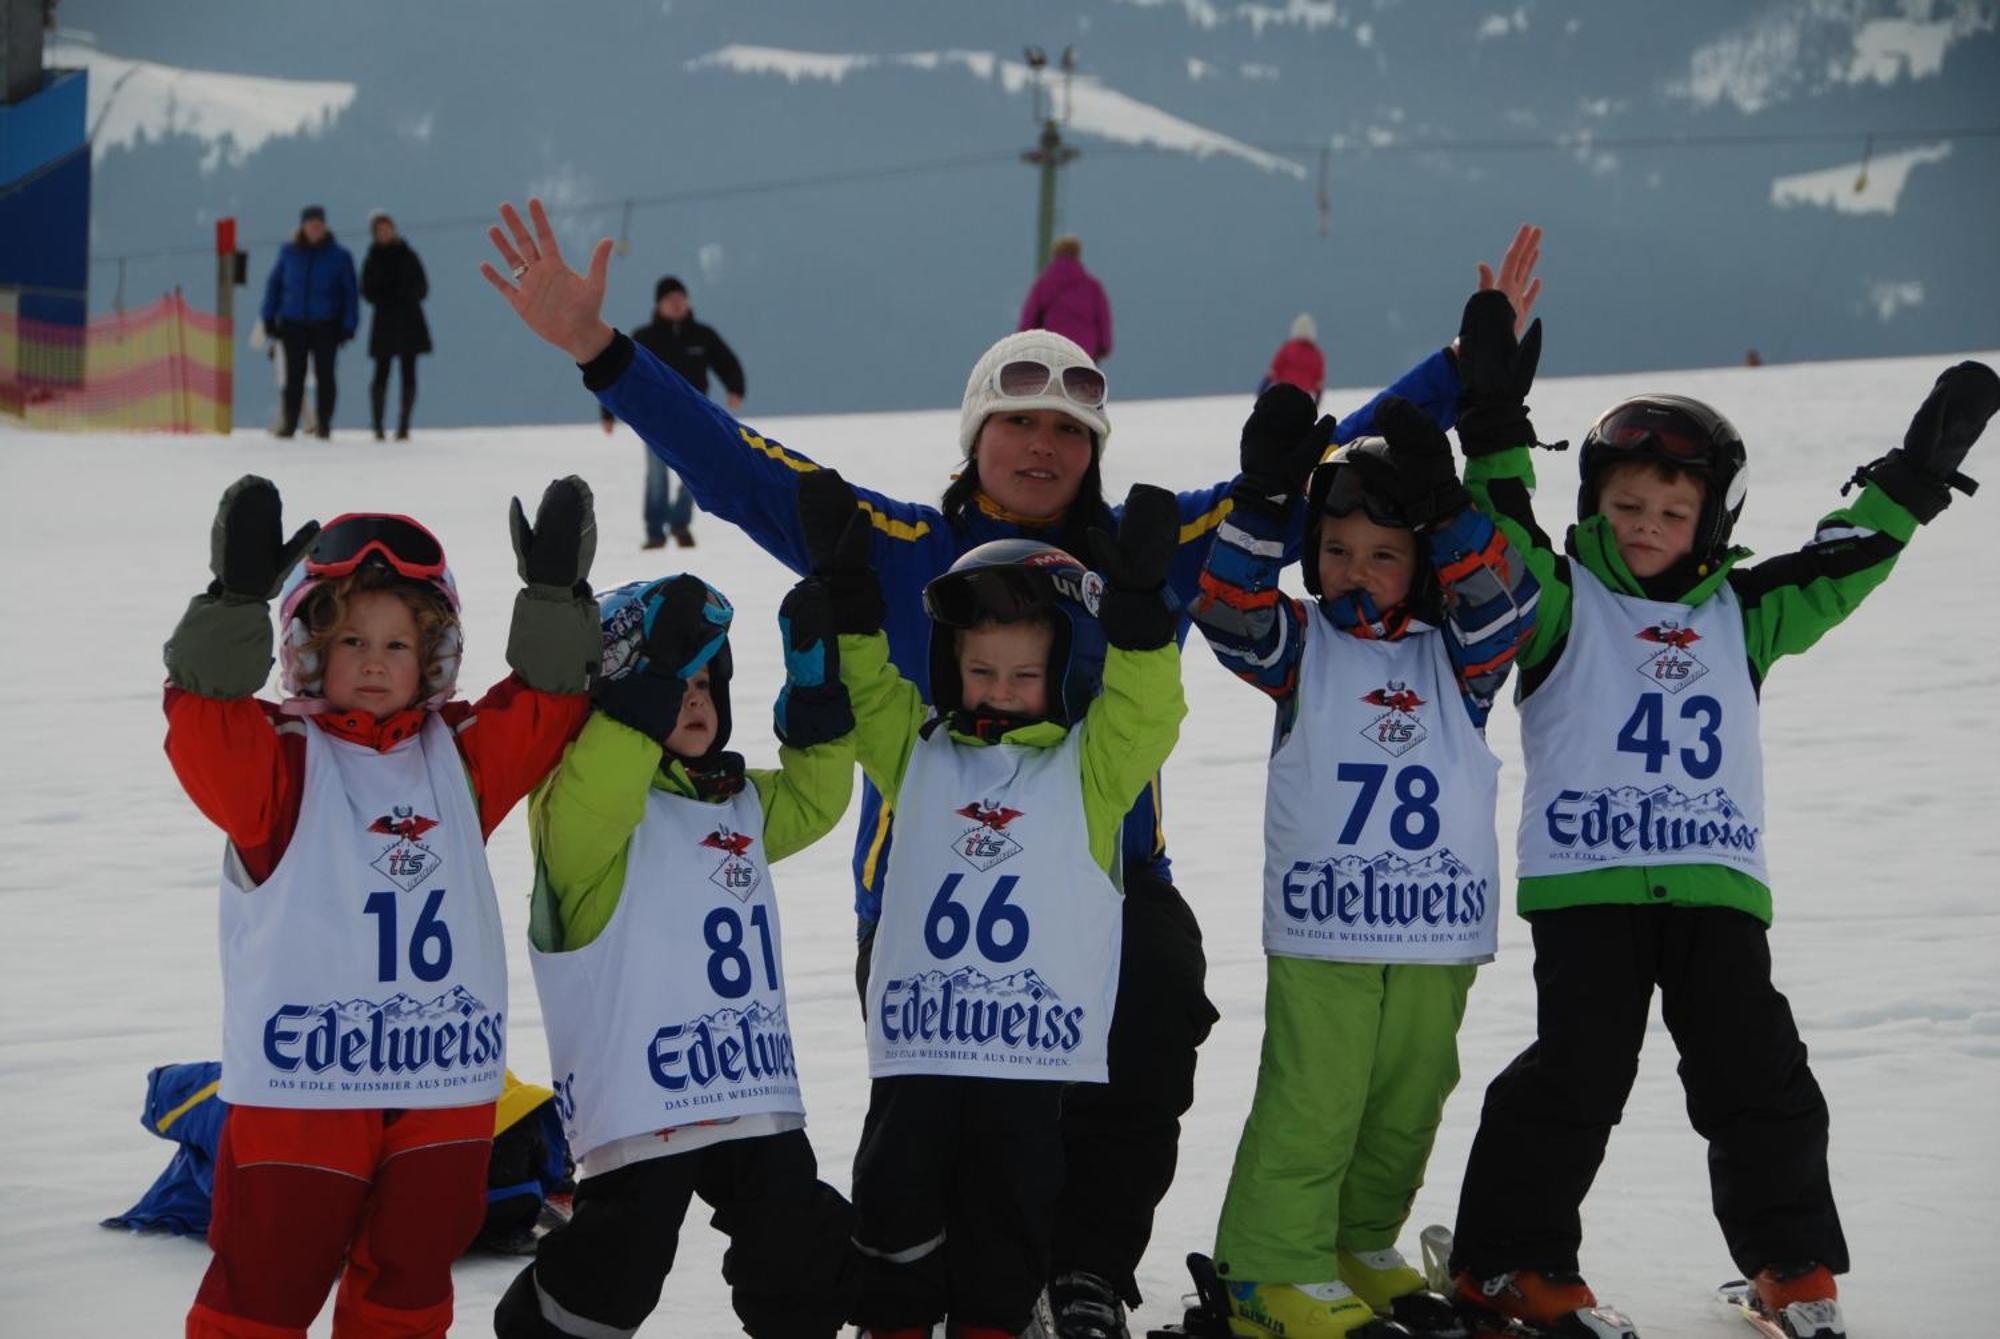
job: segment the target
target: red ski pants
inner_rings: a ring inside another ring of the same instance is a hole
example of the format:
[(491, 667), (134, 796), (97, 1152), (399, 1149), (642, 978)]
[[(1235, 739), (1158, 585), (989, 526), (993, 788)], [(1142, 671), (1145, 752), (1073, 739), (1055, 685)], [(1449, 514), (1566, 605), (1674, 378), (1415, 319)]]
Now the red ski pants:
[(241, 1106), (230, 1109), (219, 1144), (209, 1242), (215, 1254), (186, 1321), (186, 1339), (302, 1339), (343, 1268), (333, 1321), (336, 1339), (442, 1339), (452, 1319), (451, 1262), (471, 1243), (483, 1219), (487, 1168), (494, 1127), (494, 1104), (421, 1110), (314, 1111)]

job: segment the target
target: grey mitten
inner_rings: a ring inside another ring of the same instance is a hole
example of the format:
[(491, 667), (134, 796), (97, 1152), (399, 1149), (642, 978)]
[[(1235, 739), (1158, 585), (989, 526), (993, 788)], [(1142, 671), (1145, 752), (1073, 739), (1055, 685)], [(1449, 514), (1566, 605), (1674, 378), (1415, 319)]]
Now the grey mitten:
[(286, 579), (318, 535), (318, 522), (307, 522), (288, 540), (282, 539), (281, 502), (276, 486), (262, 477), (247, 474), (228, 487), (221, 498), (211, 532), (211, 585), (192, 601), (163, 650), (170, 681), (178, 687), (214, 699), (235, 699), (255, 694), (269, 677), (273, 640), (268, 602), (279, 594)]

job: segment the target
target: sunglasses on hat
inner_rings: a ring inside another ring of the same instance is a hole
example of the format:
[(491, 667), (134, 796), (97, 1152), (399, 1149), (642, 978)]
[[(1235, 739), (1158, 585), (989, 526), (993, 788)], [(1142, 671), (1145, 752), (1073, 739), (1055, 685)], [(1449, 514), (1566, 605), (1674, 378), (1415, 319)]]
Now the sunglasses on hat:
[(1004, 399), (1029, 399), (1045, 395), (1053, 385), (1059, 384), (1064, 398), (1086, 408), (1101, 409), (1106, 401), (1107, 383), (1103, 373), (1094, 367), (1072, 365), (1057, 369), (1043, 361), (1035, 359), (1020, 359), (1006, 362), (995, 372), (992, 385), (995, 391)]

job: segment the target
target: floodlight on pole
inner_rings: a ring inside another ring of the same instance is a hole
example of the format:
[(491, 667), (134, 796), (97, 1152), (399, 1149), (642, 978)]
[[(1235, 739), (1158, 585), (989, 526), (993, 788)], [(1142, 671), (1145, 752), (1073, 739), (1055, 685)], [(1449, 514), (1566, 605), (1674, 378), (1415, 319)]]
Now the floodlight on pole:
[[(1034, 103), (1032, 116), (1042, 126), (1036, 146), (1022, 154), (1023, 161), (1040, 168), (1035, 270), (1037, 274), (1048, 264), (1053, 238), (1058, 169), (1077, 158), (1079, 151), (1064, 142), (1052, 102), (1044, 103), (1043, 72), (1049, 62), (1042, 48), (1030, 45), (1023, 49), (1029, 70)], [(1070, 82), (1077, 63), (1076, 47), (1070, 45), (1061, 53), (1060, 66), (1064, 73), (1064, 105), (1061, 124), (1068, 124), (1070, 109)]]

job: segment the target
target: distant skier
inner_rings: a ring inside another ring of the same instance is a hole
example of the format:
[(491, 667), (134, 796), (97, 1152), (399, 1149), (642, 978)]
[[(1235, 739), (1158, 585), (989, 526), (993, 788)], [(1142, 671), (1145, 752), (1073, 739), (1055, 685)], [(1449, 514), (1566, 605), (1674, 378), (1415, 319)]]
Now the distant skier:
[(399, 234), (392, 218), (380, 209), (370, 216), (372, 242), (361, 271), (361, 293), (374, 308), (368, 348), (375, 368), (369, 389), (374, 440), (383, 441), (387, 389), (392, 364), (400, 364), (401, 378), (396, 440), (407, 441), (417, 389), (416, 359), (433, 350), (432, 339), (421, 305), (428, 294), (428, 280), (417, 254)]
[(1260, 395), (1275, 384), (1290, 384), (1311, 395), (1316, 407), (1324, 394), (1325, 360), (1317, 341), (1316, 323), (1309, 313), (1301, 312), (1293, 320), (1288, 338), (1277, 351), (1258, 388)]
[[(675, 276), (664, 276), (656, 284), (653, 319), (633, 331), (631, 336), (700, 392), (707, 395), (711, 371), (723, 385), (727, 407), (733, 413), (741, 408), (747, 389), (741, 362), (717, 331), (694, 319), (685, 285)], [(646, 537), (643, 549), (663, 548), (669, 534), (680, 548), (695, 546), (690, 527), (695, 503), (692, 493), (684, 484), (676, 490), (673, 475), (658, 454), (647, 451), (643, 513)], [(616, 418), (607, 407), (600, 410), (605, 433), (610, 433)]]
[(1560, 1327), (1596, 1300), (1579, 1274), (1580, 1210), (1633, 1084), (1655, 989), (1678, 1052), (1691, 1123), (1707, 1142), (1712, 1204), (1730, 1254), (1765, 1312), (1795, 1335), (1837, 1339), (1843, 1332), (1834, 1279), (1850, 1262), (1828, 1175), (1829, 1113), (1786, 999), (1772, 984), (1759, 700), (1777, 660), (1809, 650), (1886, 578), (1913, 533), (1947, 507), (1964, 458), (2000, 404), (2000, 378), (1982, 364), (1964, 362), (1942, 373), (1897, 447), (1855, 471), (1860, 496), (1825, 516), (1805, 548), (1747, 568), (1729, 538), (1746, 500), (1746, 443), (1727, 419), (1704, 403), (1678, 395), (1633, 396), (1603, 413), (1582, 438), (1577, 523), (1558, 550), (1532, 515), (1534, 429), (1518, 402), (1534, 364), (1515, 344), (1506, 301), (1483, 295), (1467, 308), (1459, 346), (1467, 485), (1541, 582), (1539, 622), (1519, 658), (1525, 789), (1519, 838), (1518, 902), (1535, 940), (1538, 1036), (1490, 1085), (1462, 1187), (1452, 1264), (1464, 1305), (1538, 1327)]
[(1053, 241), (1050, 260), (1031, 288), (1022, 306), (1017, 331), (1044, 329), (1063, 335), (1082, 347), (1095, 362), (1107, 358), (1112, 350), (1112, 313), (1103, 285), (1082, 265), (1080, 238), (1066, 234)]
[(300, 225), (292, 240), (282, 246), (267, 281), (261, 315), (267, 335), (284, 343), (285, 375), (279, 436), (289, 438), (297, 431), (310, 358), (316, 383), (317, 437), (329, 438), (336, 400), (335, 363), (338, 347), (353, 338), (358, 322), (357, 282), (352, 257), (327, 228), (325, 208), (311, 204), (301, 211)]

